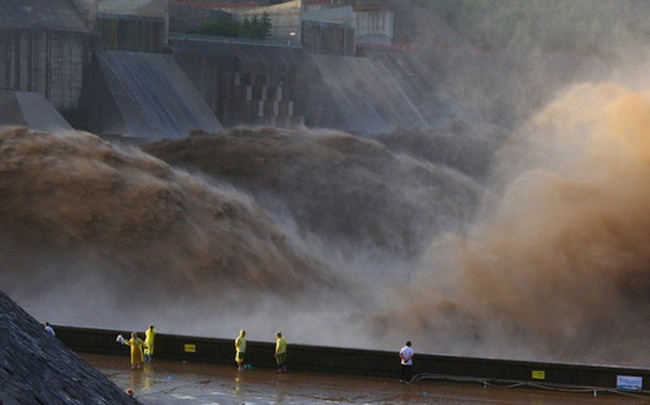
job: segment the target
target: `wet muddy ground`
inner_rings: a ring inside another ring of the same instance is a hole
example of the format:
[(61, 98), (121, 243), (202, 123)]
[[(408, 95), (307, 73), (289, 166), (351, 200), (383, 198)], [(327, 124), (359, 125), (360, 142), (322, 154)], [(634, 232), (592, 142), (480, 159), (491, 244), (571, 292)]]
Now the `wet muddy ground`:
[(135, 397), (145, 405), (160, 404), (218, 404), (222, 405), (239, 404), (468, 404), (611, 404), (650, 403), (650, 396), (626, 395), (608, 392), (598, 392), (595, 396), (593, 391), (573, 392), (525, 387), (512, 388), (488, 386), (474, 382), (458, 382), (436, 379), (401, 385), (398, 380), (296, 372), (278, 374), (272, 369), (255, 369), (239, 371), (235, 368), (221, 365), (166, 361), (157, 360), (142, 369), (131, 371), (127, 352), (123, 357), (83, 354), (83, 358), (91, 365), (100, 370), (122, 389), (133, 389)]

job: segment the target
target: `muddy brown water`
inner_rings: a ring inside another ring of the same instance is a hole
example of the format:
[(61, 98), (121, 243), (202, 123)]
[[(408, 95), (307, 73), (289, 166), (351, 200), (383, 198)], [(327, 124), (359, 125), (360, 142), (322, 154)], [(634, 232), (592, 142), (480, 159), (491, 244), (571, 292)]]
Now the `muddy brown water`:
[(525, 387), (512, 388), (488, 386), (474, 382), (458, 382), (442, 380), (426, 380), (406, 385), (399, 383), (398, 379), (373, 378), (297, 372), (278, 374), (272, 369), (258, 368), (240, 371), (233, 366), (167, 361), (158, 360), (140, 370), (131, 370), (128, 356), (121, 357), (89, 354), (81, 355), (88, 363), (107, 375), (109, 379), (124, 390), (133, 389), (135, 397), (145, 405), (162, 404), (207, 404), (220, 405), (243, 404), (249, 405), (262, 404), (532, 404), (537, 405), (560, 404), (615, 404), (650, 403), (650, 396), (625, 395), (609, 392), (571, 392)]

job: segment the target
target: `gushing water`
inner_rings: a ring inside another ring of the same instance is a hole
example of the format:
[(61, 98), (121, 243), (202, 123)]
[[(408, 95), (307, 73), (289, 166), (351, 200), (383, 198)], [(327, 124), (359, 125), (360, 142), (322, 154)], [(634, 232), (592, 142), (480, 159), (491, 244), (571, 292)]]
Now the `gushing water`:
[(646, 210), (649, 205), (650, 99), (647, 94), (612, 84), (587, 84), (570, 87), (536, 115), (508, 141), (500, 152), (495, 174), (495, 183), (501, 197), (491, 204), (486, 213), (466, 234), (450, 234), (433, 244), (416, 284), (401, 293), (399, 309), (391, 313), (390, 318), (406, 319), (402, 328), (417, 329), (421, 340), (428, 336), (432, 350), (478, 355), (536, 358), (555, 360), (644, 364), (647, 359), (642, 348), (650, 323), (648, 308), (650, 222)]
[[(6, 127), (0, 136), (0, 246), (5, 263), (0, 278), (4, 290), (34, 315), (56, 323), (134, 329), (154, 322), (161, 331), (230, 337), (244, 327), (254, 340), (271, 340), (273, 330), (282, 329), (293, 342), (390, 349), (408, 337), (422, 351), (498, 357), (627, 364), (641, 364), (646, 360), (642, 346), (650, 326), (648, 309), (650, 221), (645, 211), (649, 205), (650, 99), (647, 93), (616, 85), (587, 83), (568, 88), (507, 139), (495, 156), (491, 179), (472, 178), (447, 166), (408, 155), (408, 148), (397, 148), (395, 138), (362, 139), (348, 134), (318, 131), (236, 130), (147, 146), (145, 151), (112, 145), (84, 132), (53, 135)], [(492, 156), (492, 145), (481, 142), (487, 164)]]

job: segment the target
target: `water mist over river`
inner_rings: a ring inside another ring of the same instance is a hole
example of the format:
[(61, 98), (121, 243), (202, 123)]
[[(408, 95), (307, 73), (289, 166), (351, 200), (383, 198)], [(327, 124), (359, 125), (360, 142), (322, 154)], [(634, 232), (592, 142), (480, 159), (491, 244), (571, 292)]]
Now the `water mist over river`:
[[(379, 143), (337, 133), (296, 133), (273, 130), (233, 130), (217, 136), (201, 136), (147, 147), (181, 166), (173, 154), (186, 155), (189, 174), (138, 150), (111, 145), (90, 134), (72, 133), (55, 135), (32, 132), (21, 128), (4, 128), (0, 140), (0, 168), (2, 231), (1, 249), (6, 264), (0, 281), (10, 296), (36, 316), (55, 323), (132, 329), (153, 322), (161, 331), (228, 337), (240, 328), (247, 328), (252, 339), (266, 340), (277, 329), (285, 330), (295, 341), (345, 345), (348, 338), (364, 329), (363, 316), (382, 302), (372, 298), (381, 286), (409, 280), (410, 264), (437, 231), (456, 229), (471, 216), (483, 188), (470, 178), (454, 170), (392, 153)], [(346, 324), (348, 335), (333, 331)], [(431, 216), (435, 210), (447, 214)]]
[[(381, 318), (380, 325), (391, 325), (391, 329), (416, 328), (442, 351), (501, 357), (541, 358), (554, 360), (645, 365), (648, 360), (642, 349), (650, 326), (649, 298), (650, 278), (650, 222), (647, 212), (650, 201), (650, 93), (611, 84), (588, 84), (569, 87), (518, 130), (497, 154), (494, 187), (500, 198), (491, 201), (486, 214), (464, 234), (450, 234), (435, 241), (416, 283), (403, 289), (397, 309)], [(401, 327), (394, 319), (407, 319)]]
[[(239, 328), (247, 328), (251, 340), (271, 340), (274, 330), (282, 329), (292, 342), (393, 350), (407, 338), (417, 342), (418, 351), (549, 360), (644, 364), (639, 349), (650, 326), (648, 309), (650, 224), (645, 208), (649, 206), (650, 94), (613, 84), (582, 84), (568, 88), (504, 141), (497, 127), (489, 138), (457, 125), (439, 131), (406, 130), (369, 139), (338, 132), (309, 130), (237, 129), (144, 146), (144, 150), (109, 144), (88, 133), (42, 134), (16, 127), (0, 130), (0, 247), (3, 260), (1, 288), (35, 317), (55, 323), (139, 330), (153, 322), (161, 332), (233, 337)], [(463, 145), (463, 161), (452, 138)]]

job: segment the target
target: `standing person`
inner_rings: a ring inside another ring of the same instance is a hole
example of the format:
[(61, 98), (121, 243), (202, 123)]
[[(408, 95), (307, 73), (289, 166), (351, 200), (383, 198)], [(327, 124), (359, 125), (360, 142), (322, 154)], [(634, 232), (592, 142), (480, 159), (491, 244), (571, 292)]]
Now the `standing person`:
[(154, 344), (155, 336), (157, 332), (154, 328), (154, 324), (151, 324), (145, 333), (145, 349), (144, 353), (146, 362), (150, 363), (152, 361), (152, 357), (154, 353)]
[(131, 369), (140, 368), (143, 362), (143, 348), (145, 345), (144, 341), (143, 341), (138, 337), (136, 332), (132, 332), (131, 337), (128, 341), (124, 341), (124, 344), (130, 346), (131, 365)]
[(411, 379), (411, 375), (412, 359), (414, 355), (414, 351), (412, 348), (412, 343), (409, 341), (407, 341), (404, 347), (400, 350), (399, 355), (401, 362), (402, 367), (401, 374), (401, 383), (410, 383)]
[(47, 333), (54, 337), (56, 336), (55, 332), (51, 325), (50, 326), (49, 322), (45, 322), (44, 324), (44, 328)]
[(277, 372), (282, 373), (286, 373), (287, 371), (286, 365), (287, 345), (287, 341), (283, 338), (282, 333), (278, 331), (276, 334), (276, 339), (275, 356), (278, 367)]
[(238, 337), (235, 340), (235, 345), (236, 353), (235, 360), (237, 364), (239, 370), (244, 370), (244, 364), (243, 364), (245, 356), (246, 348), (246, 337), (245, 339), (246, 334), (245, 330), (240, 330)]

